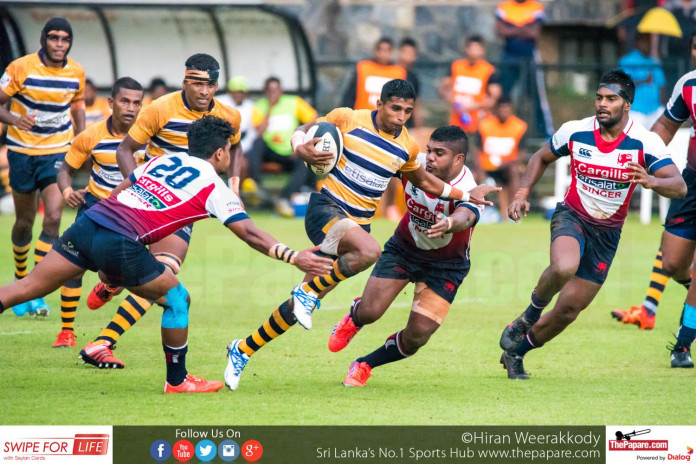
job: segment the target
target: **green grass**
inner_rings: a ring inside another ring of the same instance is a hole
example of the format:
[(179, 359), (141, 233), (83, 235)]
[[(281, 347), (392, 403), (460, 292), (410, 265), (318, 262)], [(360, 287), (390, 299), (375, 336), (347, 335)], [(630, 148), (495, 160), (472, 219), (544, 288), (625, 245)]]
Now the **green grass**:
[[(672, 282), (666, 290), (655, 330), (645, 332), (614, 322), (609, 311), (642, 301), (661, 232), (659, 224), (640, 226), (633, 216), (623, 231), (622, 242), (608, 279), (597, 299), (564, 334), (525, 358), (531, 381), (509, 381), (499, 363), (498, 338), (503, 327), (526, 306), (531, 289), (548, 261), (548, 222), (532, 216), (522, 224), (480, 225), (474, 234), (471, 269), (443, 326), (414, 358), (375, 369), (366, 389), (350, 389), (340, 386), (350, 361), (379, 347), (387, 336), (405, 325), (413, 287), (408, 287), (381, 321), (365, 329), (343, 352), (332, 354), (325, 348), (332, 325), (347, 311), (350, 301), (361, 293), (368, 271), (344, 283), (324, 300), (324, 307), (314, 317), (314, 330), (306, 331), (298, 326), (260, 351), (248, 364), (238, 390), (206, 395), (163, 395), (164, 364), (159, 331), (160, 307), (156, 307), (120, 340), (115, 354), (126, 362), (126, 370), (102, 371), (81, 364), (77, 357), (80, 348), (99, 333), (115, 312), (117, 300), (98, 311), (89, 311), (83, 302), (96, 277), (88, 274), (76, 319), (77, 349), (50, 348), (60, 328), (59, 293), (47, 297), (53, 311), (46, 321), (15, 317), (10, 310), (0, 317), (0, 407), (3, 424), (250, 424), (621, 424), (685, 424), (694, 419), (685, 399), (694, 386), (694, 370), (671, 370), (666, 345), (676, 330), (685, 291)], [(213, 219), (197, 223), (189, 255), (180, 276), (192, 296), (188, 365), (191, 373), (220, 380), (225, 367), (225, 346), (230, 340), (244, 336), (263, 322), (301, 278), (300, 271), (251, 251)], [(308, 245), (301, 220), (283, 220), (259, 214), (257, 223), (297, 250)], [(6, 231), (0, 253), (2, 274), (8, 283), (13, 272), (8, 234), (14, 218), (1, 216), (0, 228)], [(376, 221), (372, 233), (382, 244), (394, 230), (391, 223)], [(63, 224), (70, 224), (73, 216), (67, 215)]]

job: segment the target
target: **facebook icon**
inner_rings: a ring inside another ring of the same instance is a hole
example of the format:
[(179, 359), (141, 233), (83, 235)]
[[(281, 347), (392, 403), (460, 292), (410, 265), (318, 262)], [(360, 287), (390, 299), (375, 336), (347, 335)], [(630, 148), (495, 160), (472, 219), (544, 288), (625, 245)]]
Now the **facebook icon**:
[(167, 460), (171, 455), (172, 450), (171, 446), (167, 441), (163, 440), (157, 440), (150, 446), (150, 451), (152, 458), (159, 462)]

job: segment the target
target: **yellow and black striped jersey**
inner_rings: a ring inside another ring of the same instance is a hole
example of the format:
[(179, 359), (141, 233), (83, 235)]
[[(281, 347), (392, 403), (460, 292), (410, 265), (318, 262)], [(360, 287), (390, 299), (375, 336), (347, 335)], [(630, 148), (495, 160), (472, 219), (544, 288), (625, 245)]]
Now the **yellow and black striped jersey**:
[(408, 133), (404, 127), (395, 135), (389, 135), (378, 128), (376, 117), (376, 110), (353, 110), (349, 108), (339, 108), (333, 110), (324, 117), (317, 119), (317, 122), (327, 121), (336, 125), (342, 133), (344, 146), (343, 153), (336, 166), (323, 182), (322, 191), (338, 204), (349, 216), (359, 224), (370, 224), (380, 200), (391, 178), (398, 172), (407, 172), (417, 170), (420, 166), (417, 156), (419, 152), (418, 144)]
[[(117, 148), (125, 136), (113, 134), (111, 124), (111, 117), (94, 124), (75, 137), (65, 157), (65, 162), (74, 169), (79, 169), (90, 157), (92, 161), (92, 170), (87, 190), (99, 199), (104, 199), (110, 196), (112, 190), (122, 182), (123, 178), (117, 163), (116, 152)], [(143, 152), (138, 150), (133, 156), (142, 156)]]
[(138, 119), (128, 133), (135, 141), (143, 144), (147, 143), (145, 161), (161, 155), (188, 153), (187, 131), (190, 124), (206, 115), (212, 115), (228, 121), (234, 129), (234, 133), (230, 140), (233, 145), (239, 142), (241, 138), (240, 127), (241, 117), (238, 111), (223, 104), (214, 99), (208, 111), (200, 112), (192, 109), (186, 101), (184, 91), (178, 91), (163, 96), (154, 101), (140, 112)]
[(28, 132), (12, 126), (8, 126), (7, 143), (10, 150), (29, 155), (44, 155), (65, 152), (73, 137), (73, 127), (70, 116), (71, 103), (82, 100), (85, 82), (83, 67), (69, 57), (66, 65), (60, 68), (44, 66), (39, 52), (18, 59), (9, 64), (0, 80), (0, 89), (11, 98), (10, 112), (16, 116), (34, 115), (36, 123)]

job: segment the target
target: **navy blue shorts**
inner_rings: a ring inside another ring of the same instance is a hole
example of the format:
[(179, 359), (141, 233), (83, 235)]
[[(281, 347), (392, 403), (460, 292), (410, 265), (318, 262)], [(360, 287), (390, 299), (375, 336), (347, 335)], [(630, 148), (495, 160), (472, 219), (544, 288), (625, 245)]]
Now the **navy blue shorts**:
[(581, 260), (575, 276), (602, 285), (606, 279), (618, 246), (621, 234), (621, 228), (615, 228), (596, 226), (584, 220), (563, 203), (559, 203), (551, 219), (551, 242), (560, 236), (569, 236), (575, 238), (580, 245)]
[[(330, 227), (326, 226), (335, 219), (339, 220), (349, 217), (344, 210), (326, 195), (319, 193), (312, 193), (309, 201), (305, 218), (305, 229), (308, 237), (315, 246), (321, 244), (326, 236)], [(369, 234), (370, 230), (370, 225), (360, 225)]]
[(686, 197), (681, 199), (677, 198), (672, 199), (665, 222), (665, 230), (672, 234), (689, 240), (696, 241), (696, 172), (686, 168), (681, 172), (688, 189)]
[(110, 285), (124, 287), (135, 287), (148, 283), (161, 275), (165, 270), (165, 266), (155, 258), (143, 244), (99, 225), (84, 214), (73, 223), (54, 244), (53, 249), (76, 266), (96, 272), (101, 271)]
[(8, 150), (9, 180), (11, 188), (16, 192), (25, 194), (32, 193), (37, 190), (41, 191), (48, 186), (56, 182), (57, 172), (64, 160), (66, 152), (48, 155), (28, 155)]
[(180, 238), (186, 242), (188, 244), (190, 244), (194, 223), (191, 223), (181, 228), (172, 234)]
[(79, 206), (76, 216), (76, 220), (80, 218), (84, 213), (86, 211), (101, 200), (89, 192), (85, 192), (84, 197), (85, 203)]
[(423, 282), (434, 292), (451, 304), (456, 296), (457, 290), (468, 273), (470, 268), (470, 261), (452, 263), (436, 262), (424, 260), (419, 260), (414, 252), (409, 252), (394, 244), (392, 238), (384, 245), (384, 251), (374, 267), (371, 276), (388, 279), (407, 280), (411, 282)]

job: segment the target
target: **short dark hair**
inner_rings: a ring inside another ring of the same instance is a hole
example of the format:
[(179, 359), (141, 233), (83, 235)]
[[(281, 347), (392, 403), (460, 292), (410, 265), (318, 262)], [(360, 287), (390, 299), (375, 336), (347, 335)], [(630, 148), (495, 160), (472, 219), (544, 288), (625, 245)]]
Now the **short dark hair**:
[(615, 69), (607, 72), (600, 77), (599, 85), (606, 84), (617, 84), (622, 87), (630, 103), (632, 103), (635, 95), (635, 85), (630, 75), (624, 71), (619, 69)]
[(377, 49), (381, 44), (385, 43), (392, 47), (393, 49), (394, 43), (393, 39), (392, 39), (388, 37), (381, 37), (375, 44), (374, 48)]
[(143, 91), (143, 87), (139, 82), (134, 79), (130, 77), (121, 77), (115, 81), (113, 85), (112, 90), (111, 96), (115, 98), (121, 89), (134, 90), (139, 91)]
[(406, 37), (401, 40), (399, 44), (399, 48), (401, 48), (407, 46), (411, 47), (418, 50), (418, 46), (416, 40), (411, 37)]
[(221, 68), (217, 60), (211, 56), (207, 54), (202, 53), (198, 53), (191, 56), (186, 60), (185, 65), (186, 67), (201, 71), (218, 70)]
[(383, 103), (387, 103), (392, 97), (402, 98), (405, 100), (411, 99), (416, 100), (416, 93), (412, 85), (408, 81), (401, 79), (395, 79), (387, 82), (382, 88), (380, 99)]
[(511, 97), (508, 95), (503, 94), (505, 95), (500, 96), (496, 102), (494, 106), (498, 106), (506, 104), (508, 105), (512, 105), (513, 101)]
[(471, 43), (478, 43), (485, 46), (485, 42), (484, 38), (480, 35), (476, 34), (470, 36), (466, 39), (465, 44), (468, 45)]
[(430, 140), (437, 142), (443, 142), (451, 144), (454, 154), (463, 153), (466, 157), (468, 150), (469, 142), (467, 134), (458, 126), (450, 125), (448, 126), (442, 126), (437, 128), (430, 136)]
[(276, 83), (281, 86), (281, 82), (279, 78), (275, 76), (269, 76), (264, 82), (264, 84), (263, 89), (266, 90), (270, 84), (275, 82)]
[(188, 155), (207, 160), (220, 148), (225, 148), (234, 132), (230, 123), (220, 118), (211, 115), (207, 115), (191, 124), (187, 133), (189, 151)]
[(166, 83), (163, 78), (159, 77), (154, 77), (151, 81), (148, 88), (149, 92), (153, 92), (157, 87), (167, 87)]
[(86, 78), (85, 81), (85, 86), (90, 86), (96, 88), (93, 81), (89, 78)]

